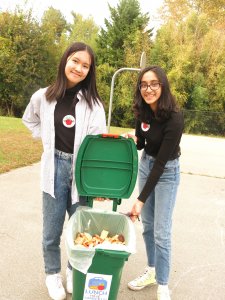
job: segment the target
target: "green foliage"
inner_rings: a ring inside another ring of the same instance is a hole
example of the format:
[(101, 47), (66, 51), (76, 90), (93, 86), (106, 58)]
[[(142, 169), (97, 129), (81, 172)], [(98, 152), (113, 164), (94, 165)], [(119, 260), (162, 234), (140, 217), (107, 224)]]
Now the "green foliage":
[(99, 28), (95, 23), (92, 17), (85, 19), (79, 14), (72, 12), (73, 18), (73, 22), (70, 26), (70, 34), (68, 37), (68, 42), (69, 44), (75, 41), (80, 41), (86, 43), (91, 46), (94, 51), (96, 50), (96, 37), (98, 33), (99, 29)]
[[(116, 8), (109, 6), (111, 16), (110, 20), (105, 20), (105, 25), (106, 29), (101, 29), (97, 39), (97, 55), (99, 66), (108, 64), (114, 68), (114, 72), (123, 67), (136, 68), (140, 68), (140, 58), (143, 51), (145, 51), (147, 55), (150, 53), (151, 46), (151, 42), (150, 38), (152, 34), (152, 30), (146, 29), (149, 21), (149, 15), (141, 13), (139, 1), (133, 0), (120, 0)], [(132, 108), (134, 89), (137, 78), (137, 72), (129, 71), (119, 73), (116, 79), (113, 94), (112, 123), (117, 126), (126, 126), (130, 124), (134, 118)]]
[(44, 39), (39, 26), (38, 23), (33, 20), (30, 13), (25, 14), (19, 11), (14, 14), (6, 13), (0, 13), (0, 37), (1, 41), (0, 48), (0, 74), (1, 80), (0, 87), (1, 109), (1, 114), (9, 115), (20, 116), (31, 93), (43, 84), (45, 85), (51, 78), (51, 73), (46, 72), (46, 69), (51, 71), (51, 66), (54, 58), (49, 53), (47, 45)]
[[(105, 105), (106, 112), (108, 112), (112, 80), (113, 76), (118, 69), (125, 67), (138, 69), (142, 52), (145, 51), (147, 58), (147, 64), (157, 64), (164, 68), (168, 75), (172, 90), (181, 108), (185, 109), (187, 132), (200, 133), (217, 133), (224, 135), (225, 87), (225, 19), (224, 0), (206, 1), (196, 0), (164, 0), (160, 16), (162, 24), (153, 39), (149, 15), (141, 13), (139, 1), (135, 0), (120, 0), (116, 8), (109, 5), (110, 19), (105, 20), (105, 27), (99, 30), (92, 17), (86, 19), (72, 11), (73, 19), (71, 24), (67, 23), (60, 11), (51, 7), (45, 11), (40, 22), (33, 18), (31, 10), (26, 12), (21, 9), (16, 9), (14, 13), (0, 12), (0, 115), (21, 116), (28, 101), (33, 92), (39, 88), (49, 85), (55, 78), (60, 57), (69, 44), (75, 41), (82, 41), (90, 45), (96, 53), (97, 63), (97, 85), (99, 93)], [(133, 97), (138, 71), (125, 71), (117, 75), (113, 92), (112, 125), (133, 127), (134, 118), (132, 109)], [(207, 117), (209, 110), (213, 114), (222, 111), (215, 118)], [(213, 130), (209, 122), (214, 122)], [(188, 114), (188, 110), (193, 113)]]
[(125, 127), (129, 126), (133, 126), (133, 118), (134, 120), (133, 112), (133, 108), (132, 110), (133, 104), (134, 92), (136, 84), (138, 72), (125, 71), (122, 73), (118, 74), (118, 76), (115, 82), (115, 83), (112, 112), (112, 124), (114, 124), (117, 126)]
[(147, 58), (151, 57), (151, 48), (153, 43), (150, 39), (148, 30), (143, 32), (142, 30), (136, 29), (129, 35), (124, 43), (124, 64), (123, 66), (135, 68), (140, 68), (140, 60), (142, 52), (145, 52)]
[[(128, 38), (139, 29), (143, 33), (148, 24), (149, 20), (148, 14), (141, 14), (139, 1), (135, 0), (120, 0), (116, 8), (114, 8), (109, 5), (109, 9), (111, 14), (111, 20), (105, 20), (105, 25), (106, 29), (101, 28), (99, 35), (97, 39), (98, 55), (98, 64), (108, 63), (116, 68), (120, 68), (124, 66), (125, 51), (125, 44)], [(150, 30), (145, 32), (150, 36)]]
[(183, 112), (184, 116), (185, 130), (186, 133), (199, 134), (209, 135), (213, 135), (225, 137), (225, 123), (224, 121), (225, 117), (225, 113), (221, 112), (200, 111), (194, 110), (184, 110)]
[(115, 71), (115, 69), (108, 64), (102, 64), (97, 67), (97, 86), (99, 94), (102, 99), (105, 106), (106, 111), (108, 111), (109, 107), (110, 93), (111, 87), (111, 83), (112, 77)]
[(41, 22), (41, 26), (43, 33), (49, 40), (49, 44), (56, 44), (59, 42), (63, 32), (69, 29), (69, 27), (65, 19), (60, 11), (51, 7), (49, 8), (44, 13)]
[[(191, 8), (189, 2), (189, 13), (186, 18), (175, 18), (171, 9), (171, 18), (167, 16), (165, 24), (158, 31), (152, 51), (152, 59), (158, 64), (164, 67), (167, 73), (171, 83), (172, 89), (180, 105), (188, 109), (217, 111), (224, 110), (224, 95), (221, 88), (224, 83), (225, 41), (224, 37), (216, 27), (211, 27), (212, 24), (205, 12), (201, 13)], [(175, 9), (182, 10), (182, 6)], [(172, 4), (171, 0), (167, 0), (168, 3)]]

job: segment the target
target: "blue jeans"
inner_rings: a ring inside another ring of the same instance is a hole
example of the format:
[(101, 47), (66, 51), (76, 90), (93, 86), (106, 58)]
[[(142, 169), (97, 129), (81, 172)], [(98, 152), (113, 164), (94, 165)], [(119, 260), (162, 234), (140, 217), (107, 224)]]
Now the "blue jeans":
[(79, 205), (86, 205), (85, 197), (80, 198), (80, 202), (72, 205), (71, 200), (72, 171), (73, 155), (56, 150), (55, 151), (55, 176), (54, 180), (55, 186), (55, 198), (51, 197), (50, 194), (43, 192), (43, 239), (42, 243), (43, 249), (43, 254), (45, 266), (45, 274), (53, 274), (61, 272), (61, 259), (60, 242), (66, 215), (66, 211), (70, 217), (74, 213)]
[[(149, 196), (144, 205), (141, 212), (141, 216), (143, 225), (143, 236), (146, 248), (148, 263), (148, 265), (156, 268), (156, 279), (158, 284), (164, 285), (168, 284), (170, 268), (171, 254), (171, 239), (172, 215), (176, 199), (177, 190), (180, 179), (179, 158), (167, 162), (164, 171), (159, 180), (155, 188)], [(143, 151), (139, 166), (139, 190), (141, 191), (153, 166), (155, 159), (147, 154)]]

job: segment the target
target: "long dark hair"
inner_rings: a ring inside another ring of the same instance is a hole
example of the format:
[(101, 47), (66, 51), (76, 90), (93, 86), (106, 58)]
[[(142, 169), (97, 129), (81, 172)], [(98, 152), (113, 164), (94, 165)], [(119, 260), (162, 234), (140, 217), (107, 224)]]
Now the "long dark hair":
[[(136, 119), (143, 121), (148, 122), (150, 118), (154, 115), (157, 120), (162, 121), (167, 120), (170, 116), (172, 111), (178, 111), (178, 109), (175, 98), (172, 94), (170, 88), (169, 82), (165, 72), (161, 67), (155, 65), (149, 66), (143, 69), (139, 74), (136, 87), (134, 98), (134, 105), (133, 107)], [(141, 95), (139, 87), (143, 76), (147, 71), (151, 71), (155, 73), (161, 85), (162, 90), (161, 95), (157, 103), (157, 109), (155, 113), (153, 113), (150, 107), (144, 100)]]
[(56, 81), (51, 85), (47, 89), (46, 94), (46, 99), (50, 102), (54, 100), (58, 100), (64, 97), (67, 86), (67, 79), (65, 73), (65, 68), (67, 61), (68, 57), (75, 53), (79, 51), (87, 51), (89, 54), (91, 59), (91, 63), (89, 71), (85, 79), (81, 82), (79, 84), (81, 87), (82, 92), (91, 109), (94, 103), (98, 103), (101, 99), (98, 93), (96, 85), (96, 75), (95, 58), (94, 53), (90, 46), (84, 43), (80, 42), (75, 42), (69, 46), (66, 50), (62, 56), (58, 67), (58, 71)]

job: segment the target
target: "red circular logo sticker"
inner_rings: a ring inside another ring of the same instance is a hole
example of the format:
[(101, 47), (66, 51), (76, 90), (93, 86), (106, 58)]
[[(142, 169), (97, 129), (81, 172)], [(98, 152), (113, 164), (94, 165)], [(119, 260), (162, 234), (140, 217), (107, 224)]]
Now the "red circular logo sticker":
[(147, 131), (150, 129), (150, 124), (149, 124), (142, 122), (141, 125), (141, 129), (146, 132)]
[(68, 128), (72, 128), (75, 124), (75, 118), (71, 115), (66, 115), (63, 119), (63, 125)]

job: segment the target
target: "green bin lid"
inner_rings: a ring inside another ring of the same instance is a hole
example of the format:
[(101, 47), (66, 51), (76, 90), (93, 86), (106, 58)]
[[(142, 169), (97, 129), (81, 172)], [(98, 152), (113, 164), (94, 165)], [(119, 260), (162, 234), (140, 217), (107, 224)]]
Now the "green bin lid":
[(120, 199), (125, 198), (129, 198), (135, 186), (137, 176), (138, 162), (138, 156), (136, 146), (132, 138), (125, 138), (120, 136), (108, 135), (101, 134), (103, 135), (87, 135), (83, 141), (79, 149), (76, 161), (75, 176), (78, 194), (82, 196), (114, 198)]

